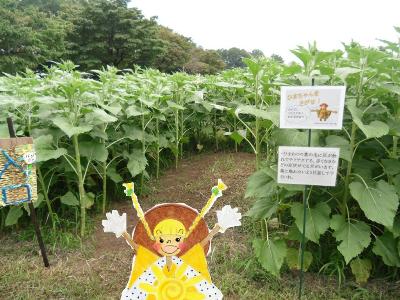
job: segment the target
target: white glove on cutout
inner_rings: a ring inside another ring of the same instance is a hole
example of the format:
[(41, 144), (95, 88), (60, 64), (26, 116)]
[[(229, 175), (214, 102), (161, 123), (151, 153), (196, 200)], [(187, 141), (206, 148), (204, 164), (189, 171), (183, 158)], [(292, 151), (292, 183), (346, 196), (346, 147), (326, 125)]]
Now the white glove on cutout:
[(112, 210), (111, 214), (110, 212), (106, 213), (107, 220), (102, 220), (102, 224), (104, 228), (104, 232), (108, 232), (115, 233), (116, 237), (119, 238), (126, 230), (126, 224), (127, 222), (126, 217), (126, 213), (124, 213), (120, 216), (117, 210)]
[(240, 222), (242, 215), (238, 212), (238, 208), (233, 208), (229, 205), (227, 205), (222, 208), (222, 210), (218, 210), (217, 213), (218, 224), (221, 228), (218, 232), (224, 233), (226, 229), (237, 226), (241, 226), (241, 222)]

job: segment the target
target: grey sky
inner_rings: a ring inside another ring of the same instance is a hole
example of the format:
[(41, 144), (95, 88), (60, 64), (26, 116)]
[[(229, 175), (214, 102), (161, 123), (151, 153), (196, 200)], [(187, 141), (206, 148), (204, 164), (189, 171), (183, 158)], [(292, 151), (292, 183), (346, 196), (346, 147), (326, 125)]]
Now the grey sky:
[(353, 39), (365, 45), (379, 45), (378, 38), (395, 41), (398, 37), (392, 26), (400, 26), (400, 0), (338, 0), (334, 1), (314, 0), (282, 0), (278, 1), (256, 0), (132, 0), (130, 6), (138, 7), (146, 17), (157, 16), (159, 23), (170, 28), (179, 33), (192, 38), (195, 43), (207, 49), (213, 49), (237, 47), (249, 50), (257, 48), (262, 50), (268, 55), (275, 53), (279, 54), (286, 59), (294, 59), (288, 50), (300, 45), (306, 46), (308, 42), (316, 41), (319, 48), (323, 50), (328, 50), (341, 48), (341, 42), (348, 42)]

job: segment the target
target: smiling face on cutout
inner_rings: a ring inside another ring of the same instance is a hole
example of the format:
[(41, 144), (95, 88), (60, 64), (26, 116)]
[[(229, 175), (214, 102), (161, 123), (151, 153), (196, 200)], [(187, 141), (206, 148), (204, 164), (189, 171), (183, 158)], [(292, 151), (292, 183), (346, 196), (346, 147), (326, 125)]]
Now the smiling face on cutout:
[(155, 244), (155, 248), (160, 255), (165, 256), (173, 256), (179, 254), (183, 248), (184, 243), (183, 242), (183, 236), (175, 235), (160, 235), (157, 240)]
[(166, 219), (157, 224), (157, 225), (154, 229), (154, 235), (155, 239), (154, 248), (160, 255), (165, 256), (174, 256), (180, 253), (184, 249), (185, 245), (184, 240), (186, 232), (184, 225), (180, 222), (176, 220), (170, 219)]

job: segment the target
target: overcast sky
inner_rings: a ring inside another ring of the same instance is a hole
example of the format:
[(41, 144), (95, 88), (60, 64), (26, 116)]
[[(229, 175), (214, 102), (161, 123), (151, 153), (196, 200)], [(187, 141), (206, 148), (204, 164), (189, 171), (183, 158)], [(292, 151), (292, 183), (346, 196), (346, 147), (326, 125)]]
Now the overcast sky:
[(157, 16), (159, 23), (170, 28), (179, 33), (191, 38), (197, 44), (208, 49), (213, 49), (237, 47), (249, 50), (257, 48), (262, 50), (267, 55), (274, 53), (279, 54), (287, 60), (293, 59), (292, 55), (288, 50), (300, 45), (306, 46), (308, 42), (316, 41), (318, 46), (322, 50), (328, 50), (341, 48), (341, 42), (348, 42), (352, 39), (360, 42), (364, 45), (379, 45), (378, 39), (388, 39), (395, 42), (398, 36), (392, 26), (400, 26), (400, 0), (274, 0), (132, 0), (130, 5), (139, 8), (146, 17)]

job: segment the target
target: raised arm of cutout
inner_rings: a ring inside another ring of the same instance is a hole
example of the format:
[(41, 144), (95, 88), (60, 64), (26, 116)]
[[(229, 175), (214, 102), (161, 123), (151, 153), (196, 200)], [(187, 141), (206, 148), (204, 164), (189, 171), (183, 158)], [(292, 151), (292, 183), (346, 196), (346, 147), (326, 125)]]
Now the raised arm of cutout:
[(237, 226), (241, 226), (241, 222), (240, 222), (242, 215), (238, 212), (238, 208), (233, 208), (229, 205), (225, 205), (222, 209), (217, 211), (217, 217), (218, 221), (217, 224), (215, 224), (214, 228), (210, 231), (206, 238), (201, 241), (200, 244), (204, 247), (218, 232), (223, 233), (229, 228)]
[(193, 222), (191, 226), (189, 228), (186, 234), (186, 237), (189, 237), (200, 221), (208, 212), (211, 208), (217, 199), (222, 196), (222, 191), (226, 190), (227, 186), (223, 183), (221, 179), (218, 179), (217, 186), (212, 187), (211, 191), (211, 195), (207, 202)]
[(154, 240), (155, 239), (145, 218), (144, 213), (138, 200), (138, 198), (134, 191), (134, 184), (135, 183), (132, 182), (128, 183), (124, 183), (123, 186), (125, 187), (125, 191), (124, 191), (127, 196), (131, 197), (132, 202), (135, 209), (138, 217), (142, 223), (150, 239)]
[(217, 211), (217, 216), (218, 222), (217, 222), (220, 227), (220, 228), (219, 232), (224, 233), (226, 229), (233, 227), (240, 226), (241, 226), (241, 220), (240, 222), (242, 215), (238, 212), (238, 208), (233, 208), (229, 205), (225, 205), (222, 209)]
[(111, 214), (110, 212), (106, 213), (106, 220), (102, 220), (102, 223), (104, 232), (107, 232), (114, 233), (118, 239), (120, 237), (126, 232), (126, 226), (127, 222), (126, 217), (126, 213), (124, 213), (120, 216), (117, 210), (112, 210)]
[(225, 191), (227, 188), (227, 186), (223, 183), (221, 179), (218, 179), (218, 182), (216, 187), (215, 185), (212, 189), (212, 193), (216, 199), (222, 196), (222, 191)]

